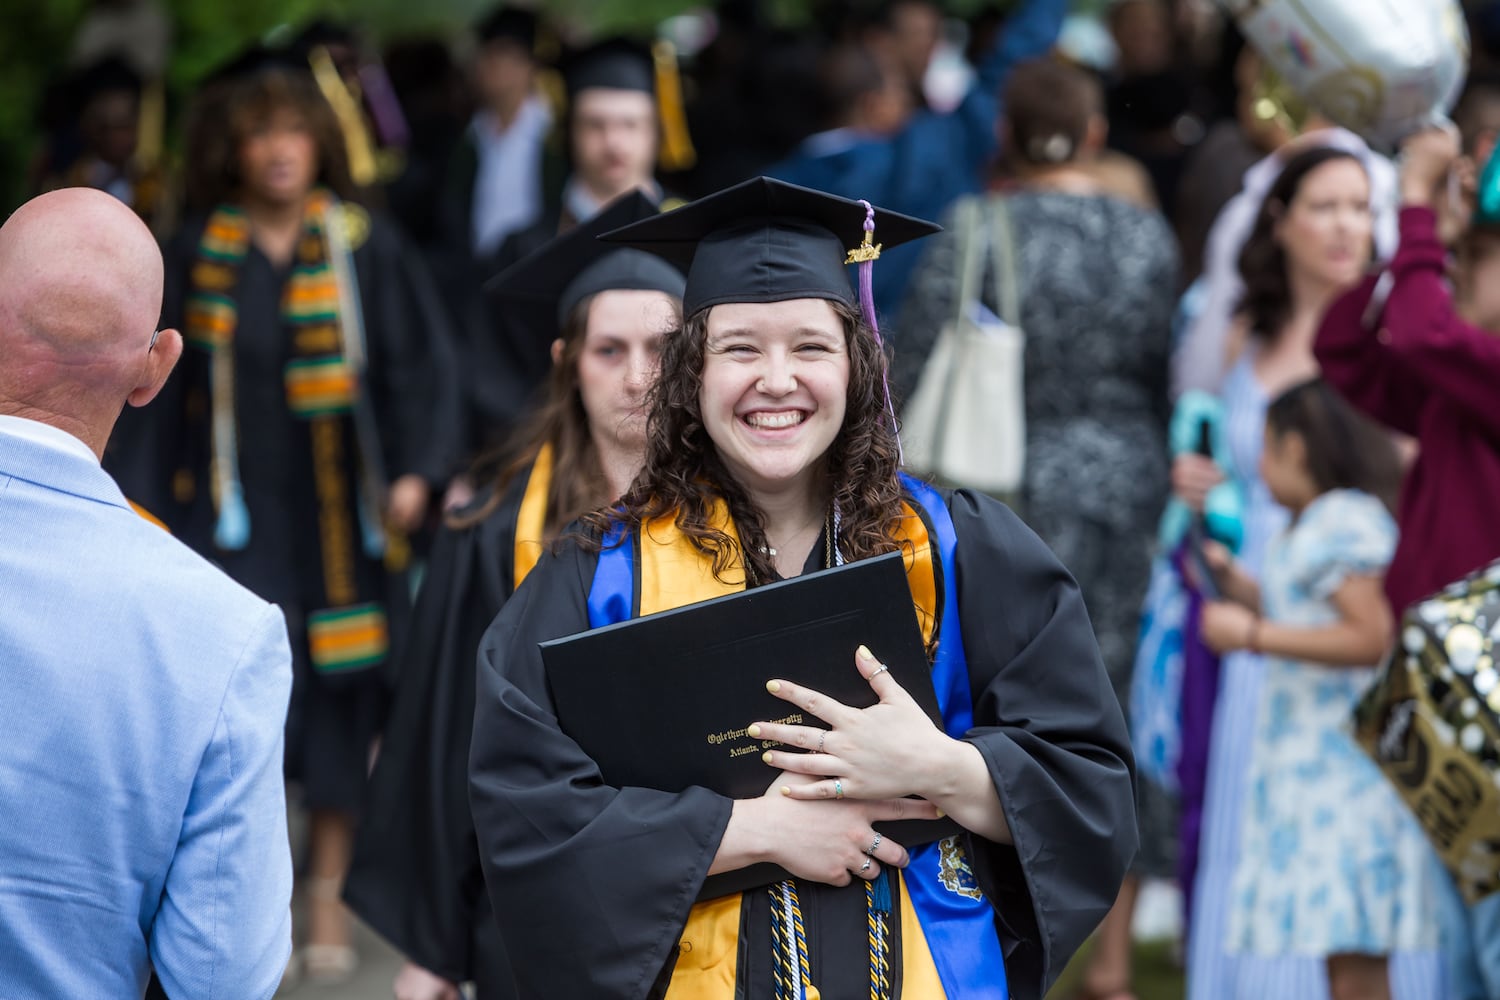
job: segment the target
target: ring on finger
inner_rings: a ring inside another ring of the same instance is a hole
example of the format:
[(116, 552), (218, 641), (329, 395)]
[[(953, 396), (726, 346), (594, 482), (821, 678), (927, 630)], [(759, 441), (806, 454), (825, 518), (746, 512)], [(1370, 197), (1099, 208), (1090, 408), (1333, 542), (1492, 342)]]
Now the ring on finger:
[(888, 666), (882, 663), (870, 674), (868, 679), (873, 680), (874, 677), (889, 670)]
[(842, 786), (841, 779), (836, 779), (834, 785), (834, 797), (841, 800), (844, 796), (844, 792)]
[(877, 851), (883, 840), (883, 835), (878, 831), (874, 833), (873, 841), (870, 846), (864, 853), (869, 856), (873, 856)]
[(817, 746), (817, 752), (821, 754), (824, 750), (824, 745), (828, 731), (824, 730), (820, 735)]
[(872, 859), (868, 856), (859, 869), (857, 874), (863, 875), (872, 867)]

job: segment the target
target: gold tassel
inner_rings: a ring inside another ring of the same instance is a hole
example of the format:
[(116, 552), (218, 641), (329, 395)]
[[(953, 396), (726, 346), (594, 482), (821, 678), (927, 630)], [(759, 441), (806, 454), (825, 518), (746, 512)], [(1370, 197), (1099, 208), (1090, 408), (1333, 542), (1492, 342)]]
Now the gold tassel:
[(309, 63), (318, 86), (334, 111), (344, 137), (351, 179), (358, 187), (368, 187), (377, 181), (379, 172), (373, 141), (358, 101), (337, 71), (325, 47), (319, 46), (312, 49), (309, 55)]
[(687, 126), (681, 80), (675, 47), (671, 41), (657, 40), (652, 47), (659, 116), (661, 121), (662, 141), (659, 157), (659, 164), (662, 170), (669, 173), (689, 169), (696, 164), (696, 155)]

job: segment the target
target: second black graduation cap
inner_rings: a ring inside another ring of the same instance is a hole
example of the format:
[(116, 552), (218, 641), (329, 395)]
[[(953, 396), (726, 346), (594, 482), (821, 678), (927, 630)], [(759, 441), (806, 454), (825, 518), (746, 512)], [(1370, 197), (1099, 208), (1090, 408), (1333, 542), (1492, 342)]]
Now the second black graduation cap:
[(658, 215), (656, 203), (637, 190), (616, 200), (588, 221), (552, 241), (490, 279), (485, 286), (486, 294), (507, 304), (526, 303), (545, 308), (558, 325), (543, 335), (549, 344), (576, 305), (589, 296), (607, 290), (656, 290), (680, 298), (685, 287), (681, 269), (655, 255), (599, 241), (598, 234)]
[[(862, 246), (867, 209), (859, 202), (761, 176), (718, 192), (676, 210), (604, 233), (599, 239), (653, 252), (688, 272), (683, 304), (685, 317), (716, 304), (735, 302), (766, 303), (801, 298), (818, 298), (852, 304), (856, 301), (847, 268), (848, 256)], [(873, 244), (891, 247), (938, 232), (942, 228), (932, 223), (875, 207)]]
[(594, 88), (635, 91), (654, 96), (656, 88), (655, 70), (651, 52), (643, 45), (623, 37), (612, 37), (575, 52), (564, 59), (561, 68), (569, 97), (574, 99), (583, 90)]

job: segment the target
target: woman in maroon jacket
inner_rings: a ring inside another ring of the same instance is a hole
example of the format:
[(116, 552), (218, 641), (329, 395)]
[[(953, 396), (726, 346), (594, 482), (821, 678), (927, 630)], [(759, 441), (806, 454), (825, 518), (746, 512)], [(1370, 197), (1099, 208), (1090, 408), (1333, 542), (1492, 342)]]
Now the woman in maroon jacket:
[(1435, 129), (1417, 134), (1404, 145), (1401, 183), (1400, 244), (1386, 276), (1372, 276), (1335, 303), (1323, 322), (1314, 350), (1326, 379), (1358, 407), (1391, 428), (1416, 439), (1420, 451), (1403, 488), (1399, 514), (1401, 539), (1387, 578), (1387, 592), (1397, 616), (1414, 602), (1500, 557), (1500, 332), (1500, 267), (1500, 220), (1480, 220), (1461, 237), (1457, 296), (1446, 283), (1447, 253), (1439, 234), (1438, 208), (1447, 197), (1448, 178), (1460, 155), (1457, 136)]
[[(1324, 320), (1314, 349), (1325, 377), (1354, 404), (1393, 429), (1415, 438), (1420, 451), (1403, 487), (1399, 513), (1400, 541), (1386, 577), (1386, 592), (1398, 617), (1408, 606), (1500, 557), (1500, 218), (1478, 217), (1457, 240), (1456, 292), (1445, 282), (1447, 259), (1438, 210), (1450, 208), (1448, 180), (1459, 161), (1458, 137), (1437, 129), (1421, 132), (1405, 143), (1401, 176), (1400, 244), (1386, 275), (1371, 277), (1335, 303)], [(1450, 995), (1457, 1000), (1479, 1000), (1500, 995), (1500, 895), (1492, 895), (1467, 909), (1451, 891), (1445, 901), (1444, 937), (1450, 975)], [(1457, 222), (1445, 211), (1441, 223)]]

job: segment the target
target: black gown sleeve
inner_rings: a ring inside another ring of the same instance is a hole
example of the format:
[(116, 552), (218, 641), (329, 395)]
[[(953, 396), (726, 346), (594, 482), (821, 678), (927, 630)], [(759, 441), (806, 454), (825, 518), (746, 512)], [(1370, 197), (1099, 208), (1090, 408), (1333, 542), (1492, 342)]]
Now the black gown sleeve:
[[(353, 910), (412, 961), (457, 983), (475, 978), (477, 965), (504, 966), (503, 956), (475, 949), (476, 929), (492, 935), (468, 795), (468, 758), (474, 707), (476, 653), (485, 631), (504, 604), (512, 577), (514, 526), (526, 477), (519, 476), (495, 511), (481, 523), (465, 529), (444, 528), (436, 536), (406, 642), (395, 659), (393, 709), (369, 785), (343, 895)], [(485, 941), (487, 951), (499, 949), (499, 942)]]
[(419, 475), (437, 490), (459, 469), (463, 455), (463, 393), (452, 326), (422, 259), (393, 225), (373, 216), (368, 241), (355, 252), (370, 363), (369, 380), (388, 482), (408, 474)]
[(649, 994), (671, 955), (728, 823), (731, 800), (697, 787), (681, 793), (605, 786), (594, 762), (557, 726), (537, 642), (587, 630), (586, 598), (596, 558), (567, 543), (558, 552), (546, 554), (486, 634), (479, 657), (477, 700), (470, 765), (471, 802), (486, 879), (502, 937), (512, 956), (526, 956), (514, 966), (521, 997), (578, 996), (639, 1000)]
[(969, 837), (976, 876), (996, 908), (1012, 996), (1017, 1000), (1039, 1000), (1112, 905), (1138, 844), (1134, 807), (1134, 762), (1123, 717), (1105, 672), (1080, 591), (1063, 565), (1009, 508), (986, 496), (961, 490), (952, 495), (950, 507), (957, 537), (956, 590), (974, 700), (974, 728), (968, 736), (987, 761), (1014, 839), (1014, 847)]

